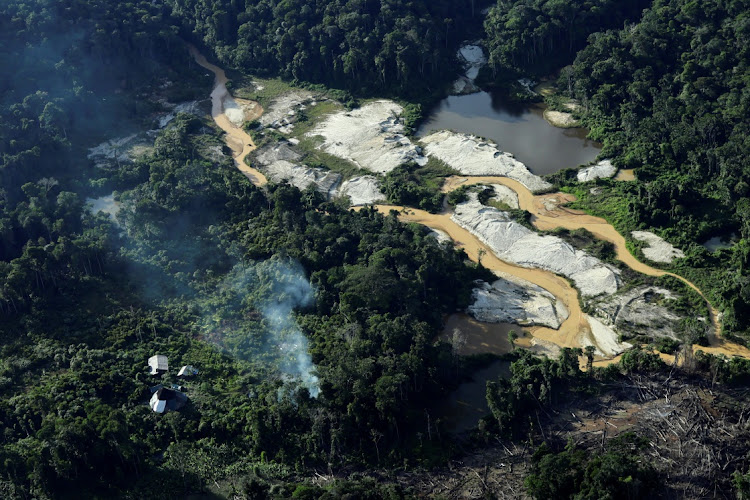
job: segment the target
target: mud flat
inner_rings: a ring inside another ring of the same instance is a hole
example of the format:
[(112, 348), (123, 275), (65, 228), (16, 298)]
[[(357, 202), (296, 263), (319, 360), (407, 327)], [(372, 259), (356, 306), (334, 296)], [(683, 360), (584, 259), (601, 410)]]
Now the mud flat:
[(320, 136), (323, 141), (319, 147), (327, 153), (350, 161), (363, 169), (382, 174), (386, 174), (401, 164), (413, 161), (421, 165), (425, 165), (428, 159), (421, 154), (421, 150), (404, 135), (404, 127), (399, 118), (404, 108), (394, 102), (386, 100), (378, 100), (351, 111), (341, 111), (330, 115), (306, 135), (311, 137)]
[(447, 131), (440, 131), (422, 138), (421, 142), (425, 145), (425, 152), (441, 160), (462, 174), (474, 176), (503, 176), (511, 178), (520, 182), (530, 190), (535, 192), (549, 189), (551, 185), (540, 177), (531, 173), (524, 164), (514, 158), (511, 154), (500, 151), (494, 143), (485, 141), (475, 136)]
[(614, 178), (614, 180), (627, 182), (636, 180), (634, 169), (620, 169), (617, 174)]

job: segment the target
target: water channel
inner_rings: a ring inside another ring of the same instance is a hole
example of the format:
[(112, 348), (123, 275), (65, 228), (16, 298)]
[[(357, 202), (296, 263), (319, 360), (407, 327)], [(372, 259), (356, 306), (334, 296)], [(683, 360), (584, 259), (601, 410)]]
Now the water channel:
[[(487, 92), (465, 96), (449, 97), (439, 105), (419, 131), (422, 136), (430, 130), (444, 128), (480, 135), (497, 141), (500, 147), (512, 152), (538, 174), (546, 174), (594, 160), (599, 151), (599, 145), (585, 139), (585, 129), (557, 129), (545, 121), (540, 108), (509, 108), (497, 102)], [(518, 329), (538, 340), (562, 347), (580, 347), (580, 334), (589, 329), (587, 317), (581, 309), (576, 291), (566, 279), (541, 269), (518, 267), (500, 260), (473, 235), (450, 219), (450, 213), (434, 214), (411, 208), (378, 205), (376, 209), (386, 214), (395, 209), (400, 212), (399, 220), (418, 223), (444, 232), (476, 262), (480, 259), (485, 267), (519, 276), (546, 289), (563, 302), (570, 314), (558, 330), (542, 327)], [(534, 195), (518, 182), (502, 177), (453, 177), (447, 179), (443, 189), (446, 193), (463, 185), (481, 183), (503, 184), (516, 192), (522, 209), (532, 212), (534, 225), (541, 230), (563, 227), (571, 229), (586, 228), (599, 238), (614, 244), (619, 259), (635, 271), (654, 276), (668, 274), (681, 280), (702, 294), (696, 286), (680, 276), (653, 268), (637, 260), (626, 248), (624, 238), (605, 220), (554, 204), (545, 203), (551, 197), (563, 202), (570, 201), (564, 193)], [(484, 394), (486, 381), (509, 374), (507, 362), (496, 362), (475, 373), (470, 382), (466, 382), (446, 398), (442, 413), (448, 426), (459, 432), (471, 428), (487, 412)], [(221, 69), (207, 62), (193, 47), (192, 52), (198, 64), (215, 73), (216, 79), (212, 95), (214, 120), (227, 134), (227, 142), (234, 152), (237, 167), (257, 185), (263, 186), (267, 181), (263, 174), (247, 166), (243, 160), (255, 147), (249, 135), (229, 121), (224, 113), (224, 100), (231, 96), (225, 88), (226, 78)], [(463, 329), (467, 337), (465, 351), (471, 353), (491, 352), (499, 354), (512, 348), (506, 338), (511, 325), (484, 326), (461, 315), (453, 315), (451, 327)], [(718, 336), (721, 329), (718, 313), (708, 304), (714, 330), (709, 347), (693, 346), (710, 353), (750, 358), (750, 350)], [(597, 362), (597, 364), (616, 362), (617, 358)], [(621, 180), (632, 180), (632, 171), (627, 176)], [(528, 338), (517, 343), (526, 347)], [(488, 338), (482, 339), (482, 333), (489, 333)], [(672, 363), (673, 358), (665, 356)]]
[(586, 164), (595, 159), (601, 149), (601, 144), (586, 138), (588, 131), (582, 128), (573, 128), (563, 129), (552, 126), (543, 117), (544, 106), (540, 105), (512, 104), (499, 93), (479, 92), (473, 94), (447, 97), (428, 113), (428, 117), (417, 131), (419, 137), (427, 135), (432, 131), (447, 130), (471, 134), (490, 139), (496, 142), (501, 150), (512, 153), (534, 173), (538, 175), (552, 174), (564, 168)]

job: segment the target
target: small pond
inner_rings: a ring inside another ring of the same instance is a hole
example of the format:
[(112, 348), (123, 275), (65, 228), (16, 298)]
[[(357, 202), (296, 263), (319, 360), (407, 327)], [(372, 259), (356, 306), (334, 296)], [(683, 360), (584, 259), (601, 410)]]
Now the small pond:
[(738, 236), (734, 233), (733, 233), (728, 236), (716, 236), (709, 239), (702, 243), (702, 245), (711, 252), (714, 252), (720, 249), (728, 248), (735, 244), (739, 240)]
[(501, 150), (511, 153), (537, 175), (544, 175), (554, 173), (562, 169), (588, 163), (595, 159), (601, 148), (601, 144), (586, 138), (587, 130), (582, 128), (563, 129), (552, 126), (543, 117), (543, 105), (510, 104), (500, 93), (481, 92), (473, 94), (447, 97), (428, 113), (428, 117), (416, 133), (419, 137), (423, 136), (434, 130), (449, 130), (481, 136), (495, 141)]
[(441, 402), (439, 410), (440, 417), (446, 428), (453, 433), (463, 433), (475, 428), (481, 418), (490, 413), (486, 400), (486, 381), (496, 380), (500, 377), (510, 377), (510, 361), (495, 361), (486, 367), (476, 371), (473, 375), (471, 381), (464, 382)]

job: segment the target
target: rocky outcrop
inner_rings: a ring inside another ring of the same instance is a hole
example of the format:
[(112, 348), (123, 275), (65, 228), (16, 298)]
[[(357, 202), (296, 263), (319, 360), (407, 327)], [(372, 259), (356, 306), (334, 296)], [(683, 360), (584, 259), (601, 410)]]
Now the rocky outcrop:
[(580, 169), (577, 174), (577, 180), (580, 182), (586, 182), (594, 180), (598, 178), (610, 178), (614, 176), (617, 170), (610, 160), (604, 159), (594, 165)]
[(615, 293), (621, 284), (620, 274), (617, 269), (582, 251), (577, 250), (556, 236), (543, 236), (512, 220), (507, 213), (481, 204), (474, 193), (470, 193), (469, 200), (456, 206), (452, 219), (461, 226), (468, 230), (489, 247), (502, 260), (524, 267), (538, 267), (568, 277), (573, 281), (584, 297)]
[(515, 159), (511, 154), (500, 151), (494, 143), (483, 140), (475, 136), (447, 131), (440, 131), (420, 139), (425, 146), (426, 153), (441, 160), (462, 174), (474, 176), (504, 176), (519, 181), (531, 191), (536, 192), (550, 189), (551, 185), (540, 177), (531, 173), (523, 163)]
[(477, 286), (472, 293), (472, 302), (467, 311), (478, 320), (483, 322), (498, 323), (515, 323), (523, 326), (540, 325), (558, 329), (563, 321), (568, 317), (568, 312), (562, 304), (551, 293), (536, 285), (520, 278), (502, 273), (500, 278), (491, 284), (481, 281), (477, 282)]
[(648, 231), (632, 231), (631, 234), (634, 239), (646, 243), (648, 246), (642, 249), (644, 256), (650, 260), (662, 263), (670, 263), (676, 258), (682, 258), (686, 256), (683, 251), (675, 247), (660, 237), (653, 233)]
[(399, 118), (403, 108), (394, 102), (385, 100), (378, 100), (351, 111), (343, 111), (329, 115), (325, 120), (308, 133), (309, 136), (322, 136), (323, 142), (319, 147), (328, 153), (350, 161), (363, 169), (382, 174), (389, 172), (401, 164), (413, 161), (421, 165), (425, 165), (428, 159), (421, 154), (421, 149), (412, 143), (404, 134), (404, 127)]

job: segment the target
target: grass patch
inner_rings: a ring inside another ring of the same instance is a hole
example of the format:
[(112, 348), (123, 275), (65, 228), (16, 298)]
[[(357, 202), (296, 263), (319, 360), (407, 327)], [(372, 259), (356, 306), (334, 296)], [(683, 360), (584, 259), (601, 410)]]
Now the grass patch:
[[(273, 99), (296, 88), (279, 78), (268, 79), (252, 78), (245, 75), (227, 83), (227, 87), (235, 97), (257, 101), (265, 108), (269, 105)], [(257, 82), (262, 88), (260, 90), (251, 82)]]
[(312, 137), (301, 137), (298, 147), (303, 156), (299, 161), (311, 167), (327, 169), (341, 174), (344, 180), (354, 177), (368, 174), (373, 176), (373, 173), (358, 166), (351, 161), (329, 154), (317, 148), (322, 143), (322, 139), (319, 135)]
[(325, 119), (329, 115), (338, 111), (342, 111), (344, 107), (336, 101), (326, 100), (306, 109), (297, 111), (297, 121), (290, 136), (302, 140), (307, 133), (311, 131), (314, 127)]

